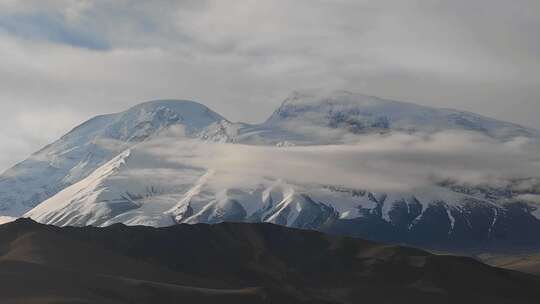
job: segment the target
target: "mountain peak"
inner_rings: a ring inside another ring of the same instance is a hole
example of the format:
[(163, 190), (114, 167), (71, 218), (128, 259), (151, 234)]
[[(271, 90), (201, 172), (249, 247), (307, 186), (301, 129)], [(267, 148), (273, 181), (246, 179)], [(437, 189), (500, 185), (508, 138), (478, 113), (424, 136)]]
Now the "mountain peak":
[[(30, 158), (7, 171), (0, 179), (0, 215), (17, 216), (59, 192), (67, 186), (76, 183), (113, 158), (119, 153), (134, 144), (148, 139), (171, 127), (181, 126), (186, 136), (195, 136), (204, 129), (213, 124), (224, 121), (223, 117), (201, 104), (186, 100), (154, 100), (136, 105), (125, 111), (119, 113), (97, 116), (76, 127), (57, 141), (34, 153)], [(34, 192), (28, 190), (33, 187)]]
[(397, 101), (341, 90), (326, 91), (322, 90), (294, 91), (271, 116), (264, 124), (274, 126), (284, 126), (292, 124), (310, 125), (348, 130), (353, 133), (385, 132), (390, 130), (411, 133), (419, 132), (430, 133), (452, 130), (475, 131), (495, 138), (504, 140), (518, 136), (531, 137), (538, 136), (538, 131), (514, 124), (497, 120), (472, 113), (450, 109), (444, 109), (429, 107), (407, 102)]
[(272, 115), (267, 121), (267, 123), (273, 124), (299, 117), (310, 117), (318, 119), (331, 116), (335, 113), (352, 113), (370, 115), (374, 114), (401, 111), (411, 108), (413, 111), (424, 107), (403, 102), (387, 100), (378, 97), (361, 94), (343, 90), (302, 90), (300, 91), (295, 91), (288, 96), (277, 110)]
[(144, 102), (134, 106), (126, 111), (121, 113), (121, 120), (135, 120), (135, 122), (156, 120), (162, 120), (177, 121), (190, 127), (197, 128), (203, 128), (215, 122), (225, 120), (226, 119), (206, 106), (200, 103), (188, 100), (162, 99), (164, 100), (155, 100)]
[(295, 105), (311, 105), (323, 103), (343, 103), (352, 102), (356, 103), (364, 101), (370, 101), (374, 102), (382, 99), (376, 97), (344, 90), (327, 90), (312, 89), (308, 90), (295, 90), (288, 96), (282, 104), (282, 106)]
[(132, 111), (136, 111), (141, 109), (150, 110), (161, 107), (165, 107), (173, 109), (180, 111), (185, 110), (192, 110), (196, 109), (201, 110), (209, 110), (209, 108), (202, 104), (194, 101), (189, 100), (177, 99), (154, 99), (156, 100), (151, 100), (143, 102), (133, 106), (127, 110), (127, 112)]

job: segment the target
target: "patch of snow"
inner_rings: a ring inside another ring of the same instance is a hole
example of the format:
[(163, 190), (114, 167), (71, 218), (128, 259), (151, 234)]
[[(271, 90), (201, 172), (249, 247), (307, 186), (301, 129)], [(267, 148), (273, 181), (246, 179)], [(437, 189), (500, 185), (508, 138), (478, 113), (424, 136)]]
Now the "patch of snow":
[(3, 224), (9, 223), (14, 221), (18, 218), (14, 217), (4, 216), (0, 216), (0, 225)]

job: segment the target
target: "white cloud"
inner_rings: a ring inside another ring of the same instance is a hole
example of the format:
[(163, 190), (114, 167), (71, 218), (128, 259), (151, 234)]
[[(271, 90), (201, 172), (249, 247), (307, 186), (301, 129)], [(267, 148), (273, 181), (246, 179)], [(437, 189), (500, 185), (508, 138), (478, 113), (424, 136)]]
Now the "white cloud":
[(199, 141), (179, 140), (167, 137), (150, 141), (136, 148), (139, 152), (146, 153), (163, 162), (169, 163), (171, 167), (196, 167), (216, 170), (218, 178), (214, 181), (219, 187), (228, 186), (243, 186), (259, 182), (262, 178), (283, 179), (299, 183), (315, 183), (353, 187), (360, 187), (374, 191), (407, 190), (449, 180), (464, 184), (475, 185), (498, 186), (505, 185), (518, 178), (540, 178), (540, 161), (538, 154), (540, 147), (535, 143), (522, 139), (502, 143), (478, 134), (463, 132), (443, 132), (427, 137), (403, 134), (363, 136), (353, 144), (295, 147), (278, 147), (204, 143)]

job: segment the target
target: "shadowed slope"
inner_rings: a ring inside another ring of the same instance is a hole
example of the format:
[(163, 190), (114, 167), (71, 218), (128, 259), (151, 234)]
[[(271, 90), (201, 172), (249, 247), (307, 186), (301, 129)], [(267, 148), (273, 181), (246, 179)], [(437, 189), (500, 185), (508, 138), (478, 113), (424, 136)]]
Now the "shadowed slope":
[(383, 245), (363, 240), (330, 236), (318, 232), (298, 230), (267, 224), (228, 223), (213, 225), (179, 225), (163, 228), (116, 225), (105, 228), (85, 227), (79, 228), (46, 226), (25, 219), (0, 226), (0, 301), (17, 299), (26, 303), (52, 303), (59, 299), (65, 302), (98, 303), (176, 303), (183, 301), (202, 303), (337, 303), (356, 303), (362, 301), (388, 303), (407, 301), (418, 303), (485, 303), (535, 303), (540, 296), (540, 279), (533, 276), (491, 267), (468, 258), (433, 255), (417, 249)]

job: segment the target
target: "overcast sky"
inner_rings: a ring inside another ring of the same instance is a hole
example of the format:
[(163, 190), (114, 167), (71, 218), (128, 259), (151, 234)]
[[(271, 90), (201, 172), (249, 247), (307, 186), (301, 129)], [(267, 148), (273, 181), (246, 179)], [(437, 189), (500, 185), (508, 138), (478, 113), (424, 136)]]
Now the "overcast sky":
[(263, 121), (291, 91), (310, 88), (340, 89), (433, 106), (464, 109), (534, 127), (540, 128), (540, 17), (540, 1), (536, 0), (277, 0), (231, 0), (224, 1), (188, 0), (167, 1), (119, 0), (0, 0), (0, 170), (11, 165), (93, 115), (119, 111), (146, 100), (166, 98), (192, 99), (203, 103), (231, 120), (253, 122)]

